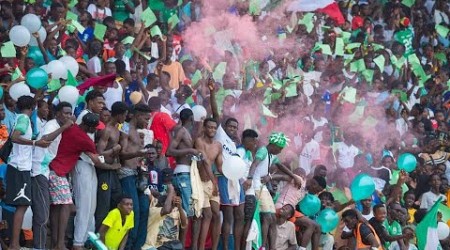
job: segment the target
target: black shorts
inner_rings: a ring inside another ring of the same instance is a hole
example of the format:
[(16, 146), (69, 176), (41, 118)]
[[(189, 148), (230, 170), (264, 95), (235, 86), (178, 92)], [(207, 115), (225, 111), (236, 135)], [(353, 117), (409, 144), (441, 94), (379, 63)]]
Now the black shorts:
[(14, 206), (30, 206), (32, 203), (31, 199), (32, 195), (31, 190), (31, 175), (30, 171), (20, 171), (8, 164), (6, 175), (6, 192), (5, 203)]
[(247, 221), (252, 221), (256, 208), (256, 199), (255, 195), (245, 195), (244, 215), (244, 220)]

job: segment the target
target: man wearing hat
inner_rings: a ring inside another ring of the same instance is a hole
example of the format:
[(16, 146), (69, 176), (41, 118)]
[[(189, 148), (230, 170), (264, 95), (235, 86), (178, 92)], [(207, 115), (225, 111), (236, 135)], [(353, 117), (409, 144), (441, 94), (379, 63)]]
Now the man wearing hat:
[[(98, 156), (94, 142), (87, 134), (94, 133), (98, 128), (100, 122), (97, 114), (89, 113), (83, 116), (81, 125), (74, 125), (64, 131), (60, 142), (56, 156), (50, 163), (49, 185), (50, 199), (52, 205), (51, 213), (53, 234), (52, 235), (53, 248), (64, 249), (64, 245), (65, 233), (67, 226), (70, 213), (70, 205), (73, 204), (71, 187), (67, 178), (68, 174), (74, 169), (81, 154), (84, 153), (90, 158), (95, 165), (110, 169), (116, 169), (120, 168), (120, 163), (110, 164), (104, 164), (104, 158)], [(80, 191), (74, 187), (75, 194)], [(86, 219), (88, 216), (80, 216)]]
[[(243, 184), (244, 189), (246, 190), (246, 194), (252, 195), (256, 195), (256, 198), (260, 200), (260, 207), (262, 227), (262, 246), (268, 249), (275, 249), (275, 239), (276, 235), (275, 218), (275, 206), (272, 198), (265, 184), (262, 180), (264, 176), (270, 176), (270, 171), (269, 170), (274, 164), (280, 170), (292, 178), (297, 186), (300, 187), (302, 180), (298, 176), (293, 174), (289, 168), (280, 163), (276, 156), (287, 146), (289, 140), (285, 134), (273, 132), (269, 138), (269, 145), (259, 148), (252, 163), (247, 179)], [(272, 236), (269, 240), (268, 235)]]

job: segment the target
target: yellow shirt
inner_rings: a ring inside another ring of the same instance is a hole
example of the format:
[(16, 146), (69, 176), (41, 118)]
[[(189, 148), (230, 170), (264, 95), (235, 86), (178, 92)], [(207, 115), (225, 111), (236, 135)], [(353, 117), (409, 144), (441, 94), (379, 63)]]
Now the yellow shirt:
[(415, 222), (414, 217), (414, 215), (417, 210), (413, 208), (409, 208), (408, 211), (409, 217), (410, 217), (408, 222), (409, 224), (413, 224)]
[(162, 71), (169, 73), (170, 77), (169, 87), (173, 90), (177, 90), (182, 82), (186, 79), (185, 74), (181, 64), (176, 61), (172, 61), (170, 65), (165, 65), (162, 67)]
[(126, 217), (124, 226), (122, 223), (122, 219), (121, 214), (118, 208), (116, 208), (108, 213), (107, 217), (103, 220), (103, 224), (109, 227), (108, 231), (106, 232), (105, 239), (105, 245), (111, 250), (115, 250), (119, 249), (120, 244), (128, 231), (134, 227), (134, 215), (133, 211)]

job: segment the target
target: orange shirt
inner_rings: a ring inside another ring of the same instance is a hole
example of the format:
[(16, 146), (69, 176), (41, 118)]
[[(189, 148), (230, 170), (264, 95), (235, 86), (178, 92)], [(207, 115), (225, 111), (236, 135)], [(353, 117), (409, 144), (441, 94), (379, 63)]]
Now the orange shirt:
[(181, 64), (180, 63), (176, 61), (172, 61), (171, 64), (167, 65), (163, 65), (162, 70), (170, 74), (171, 80), (170, 78), (169, 86), (171, 89), (175, 89), (175, 90), (179, 88), (180, 82), (184, 82), (186, 78), (184, 71)]

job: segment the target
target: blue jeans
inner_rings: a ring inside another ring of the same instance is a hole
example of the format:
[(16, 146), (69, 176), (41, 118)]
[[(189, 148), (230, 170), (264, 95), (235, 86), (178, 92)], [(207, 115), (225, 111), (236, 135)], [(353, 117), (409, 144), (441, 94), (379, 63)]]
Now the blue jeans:
[(141, 192), (138, 192), (136, 185), (137, 177), (135, 176), (129, 176), (120, 180), (124, 194), (130, 195), (133, 201), (134, 223), (134, 228), (130, 231), (128, 239), (126, 246), (126, 249), (134, 250), (135, 249), (141, 249), (145, 242), (147, 233), (147, 224), (149, 213), (149, 199), (146, 195)]
[(182, 200), (182, 207), (183, 209), (186, 213), (187, 217), (191, 217), (194, 216), (194, 211), (192, 205), (192, 201), (191, 197), (192, 193), (191, 179), (189, 173), (178, 173), (180, 174), (175, 174), (172, 180), (173, 184), (178, 195), (180, 195)]

